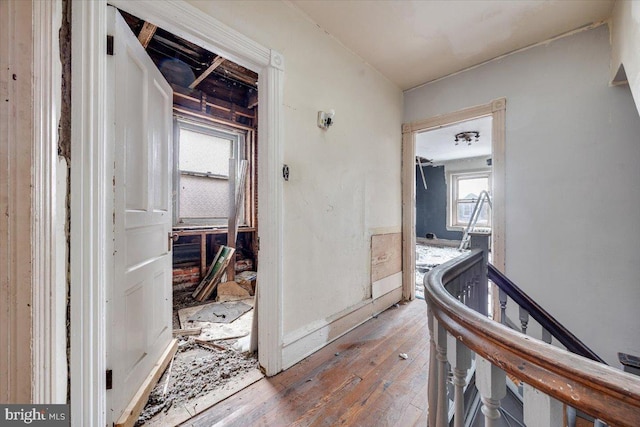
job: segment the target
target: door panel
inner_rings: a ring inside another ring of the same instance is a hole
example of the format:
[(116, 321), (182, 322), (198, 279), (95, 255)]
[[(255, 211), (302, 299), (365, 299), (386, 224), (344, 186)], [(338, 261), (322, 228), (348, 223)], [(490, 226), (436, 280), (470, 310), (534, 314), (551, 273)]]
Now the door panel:
[(108, 33), (114, 37), (113, 55), (108, 57), (108, 80), (111, 84), (107, 115), (113, 117), (114, 179), (114, 264), (113, 281), (108, 304), (108, 348), (107, 365), (113, 372), (113, 388), (108, 394), (112, 422), (118, 419), (171, 341), (171, 254), (168, 239), (172, 224), (171, 202), (172, 142), (172, 91), (116, 9), (109, 7)]

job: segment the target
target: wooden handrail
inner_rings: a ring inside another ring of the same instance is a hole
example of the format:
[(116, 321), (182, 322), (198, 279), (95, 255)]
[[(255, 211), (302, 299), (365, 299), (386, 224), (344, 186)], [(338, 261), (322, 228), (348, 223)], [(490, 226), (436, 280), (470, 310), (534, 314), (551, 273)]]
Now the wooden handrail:
[(640, 381), (637, 377), (551, 345), (506, 327), (470, 309), (449, 294), (445, 288), (446, 284), (456, 278), (459, 273), (482, 261), (482, 251), (477, 249), (435, 268), (427, 277), (425, 285), (425, 297), (431, 312), (448, 332), (476, 353), (508, 373), (554, 398), (612, 425), (619, 426), (636, 427), (640, 425)]
[(518, 286), (490, 263), (488, 265), (488, 278), (493, 282), (502, 290), (517, 304), (524, 309), (544, 328), (555, 338), (571, 352), (601, 363), (607, 363), (601, 358), (579, 339), (523, 291)]

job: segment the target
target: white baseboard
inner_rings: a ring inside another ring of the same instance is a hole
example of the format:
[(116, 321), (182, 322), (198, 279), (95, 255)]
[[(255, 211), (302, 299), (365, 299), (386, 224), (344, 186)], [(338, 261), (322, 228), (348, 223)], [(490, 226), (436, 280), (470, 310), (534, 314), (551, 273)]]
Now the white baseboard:
[(376, 281), (372, 283), (372, 299), (374, 300), (388, 293), (397, 288), (402, 287), (402, 271), (396, 273)]
[(398, 287), (377, 298), (369, 299), (325, 321), (319, 321), (290, 333), (285, 336), (283, 341), (282, 365), (283, 369), (287, 369), (300, 361), (373, 317), (398, 302), (402, 299), (401, 280)]
[(423, 237), (417, 237), (416, 242), (421, 244), (433, 246), (459, 247), (461, 241), (459, 240), (437, 239), (439, 238), (431, 239), (427, 239)]

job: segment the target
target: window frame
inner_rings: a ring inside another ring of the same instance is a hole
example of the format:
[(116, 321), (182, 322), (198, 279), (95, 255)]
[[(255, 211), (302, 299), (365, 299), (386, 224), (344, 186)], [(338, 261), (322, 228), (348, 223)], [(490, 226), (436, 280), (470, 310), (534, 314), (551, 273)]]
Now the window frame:
[[(490, 195), (492, 192), (492, 173), (491, 169), (477, 169), (479, 170), (456, 171), (452, 171), (447, 174), (447, 211), (446, 228), (450, 231), (464, 231), (468, 225), (468, 223), (461, 224), (458, 222), (457, 211), (459, 201), (458, 196), (458, 182), (465, 179), (488, 178), (488, 191)], [(481, 227), (491, 229), (492, 227), (492, 213), (489, 217), (489, 224), (485, 226), (478, 226)]]
[[(232, 155), (236, 161), (236, 170), (239, 170), (240, 160), (247, 160), (247, 142), (246, 132), (221, 126), (214, 126), (196, 121), (186, 119), (182, 117), (174, 116), (173, 185), (173, 227), (177, 229), (193, 227), (203, 227), (228, 228), (228, 217), (186, 218), (180, 216), (180, 181), (182, 175), (205, 177), (229, 181), (230, 177), (216, 174), (200, 173), (189, 171), (181, 171), (179, 167), (180, 153), (180, 134), (182, 129), (215, 137), (232, 140)], [(241, 209), (239, 226), (244, 226), (248, 224), (247, 211), (243, 205)], [(251, 165), (248, 164), (247, 177), (249, 181)]]

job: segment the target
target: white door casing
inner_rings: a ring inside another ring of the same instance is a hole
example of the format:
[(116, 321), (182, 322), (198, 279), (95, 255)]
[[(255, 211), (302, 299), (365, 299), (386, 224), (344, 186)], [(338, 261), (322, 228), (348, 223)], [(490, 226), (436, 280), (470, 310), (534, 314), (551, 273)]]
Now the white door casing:
[(117, 420), (172, 339), (171, 328), (172, 297), (171, 292), (171, 251), (169, 239), (172, 223), (171, 204), (172, 142), (172, 90), (117, 10), (110, 6), (107, 15), (107, 34), (113, 36), (113, 54), (107, 57), (107, 115), (114, 118), (107, 129), (108, 145), (113, 144), (114, 162), (113, 194), (114, 198), (114, 248), (113, 279), (107, 289), (107, 367), (113, 371), (113, 388), (107, 395), (111, 419)]

